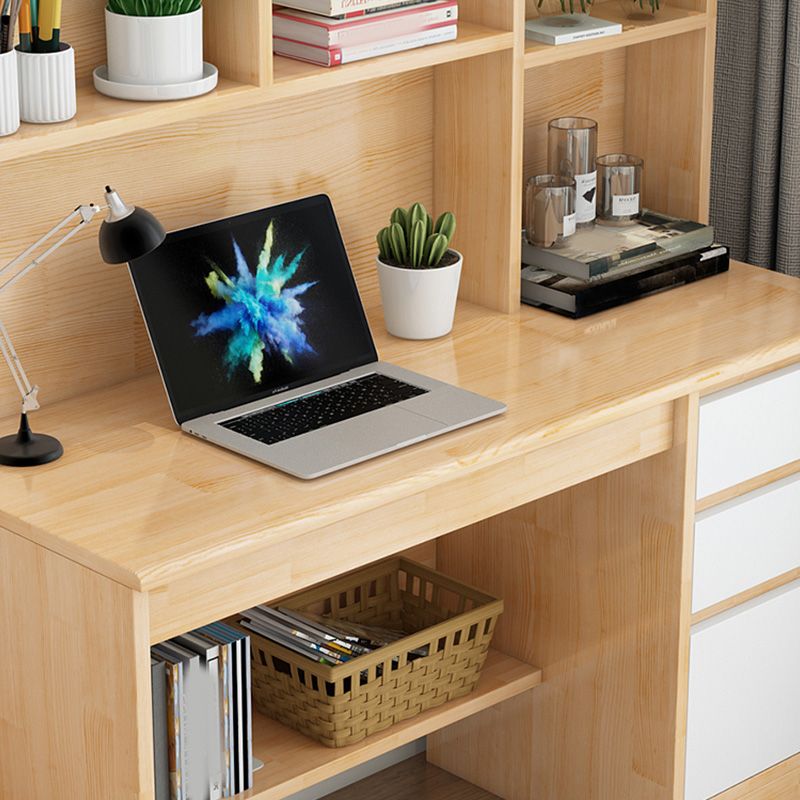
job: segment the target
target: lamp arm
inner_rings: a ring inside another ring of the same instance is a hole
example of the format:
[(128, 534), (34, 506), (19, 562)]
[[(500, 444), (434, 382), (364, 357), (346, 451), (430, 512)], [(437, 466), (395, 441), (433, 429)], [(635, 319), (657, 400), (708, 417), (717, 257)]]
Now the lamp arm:
[[(49, 256), (72, 238), (101, 211), (101, 207), (91, 204), (78, 207), (36, 242), (0, 270), (0, 295), (41, 263)], [(7, 364), (22, 398), (22, 414), (39, 409), (38, 397), (38, 386), (31, 384), (12, 343), (6, 327), (0, 319), (0, 352)], [(34, 258), (14, 274), (3, 281), (3, 277), (39, 249), (71, 222), (80, 219), (78, 224), (45, 250), (40, 256)]]
[(0, 352), (7, 364), (19, 391), (22, 397), (22, 414), (37, 410), (39, 406), (38, 399), (38, 387), (31, 385), (11, 340), (6, 327), (0, 319)]

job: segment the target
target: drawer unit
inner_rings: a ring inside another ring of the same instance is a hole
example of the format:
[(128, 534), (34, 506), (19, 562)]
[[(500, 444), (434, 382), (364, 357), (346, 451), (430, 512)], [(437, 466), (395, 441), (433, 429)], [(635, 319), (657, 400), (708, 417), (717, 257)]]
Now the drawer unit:
[(695, 526), (694, 566), (692, 612), (699, 611), (796, 568), (800, 568), (800, 473), (698, 514)]
[(706, 800), (800, 751), (800, 580), (694, 626), (691, 635), (685, 800)]
[(800, 364), (787, 368), (709, 396), (701, 400), (699, 425), (697, 497), (702, 498), (796, 460), (800, 459)]

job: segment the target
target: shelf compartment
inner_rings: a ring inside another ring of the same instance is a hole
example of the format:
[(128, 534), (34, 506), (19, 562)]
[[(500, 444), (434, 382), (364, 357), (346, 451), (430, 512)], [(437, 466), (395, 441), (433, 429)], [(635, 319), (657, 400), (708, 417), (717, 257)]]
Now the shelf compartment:
[(298, 95), (350, 84), (361, 81), (379, 78), (513, 48), (513, 33), (459, 20), (458, 25), (458, 37), (453, 41), (423, 47), (331, 68), (327, 68), (275, 55), (273, 66), (274, 82), (270, 94), (281, 97)]
[(423, 798), (430, 800), (500, 800), (497, 796), (459, 778), (427, 762), (424, 754), (420, 754), (326, 796), (325, 800), (361, 800), (366, 797), (372, 800), (407, 800), (412, 797)]
[(253, 726), (253, 754), (266, 765), (255, 774), (254, 787), (246, 796), (250, 800), (278, 800), (374, 758), (533, 688), (541, 683), (541, 670), (497, 651), (490, 650), (477, 687), (471, 694), (430, 710), (348, 747), (334, 749), (328, 748), (262, 715), (255, 714)]
[(82, 82), (78, 88), (78, 114), (70, 121), (52, 125), (23, 124), (18, 133), (0, 142), (0, 163), (22, 158), (32, 158), (54, 150), (81, 145), (211, 116), (228, 114), (238, 109), (313, 92), (397, 74), (506, 49), (513, 46), (513, 34), (466, 22), (459, 22), (459, 37), (454, 41), (385, 56), (330, 69), (275, 56), (275, 83), (268, 88), (221, 78), (216, 90), (199, 98), (169, 102), (131, 102), (107, 97), (96, 92), (91, 82)]
[(526, 40), (525, 61), (525, 69), (576, 59), (583, 56), (596, 54), (698, 30), (704, 30), (709, 23), (709, 16), (703, 12), (692, 11), (667, 5), (661, 11), (655, 19), (630, 20), (612, 3), (593, 6), (595, 16), (601, 19), (622, 24), (623, 30), (621, 34), (577, 43), (554, 46)]
[(166, 125), (184, 122), (211, 115), (228, 113), (237, 108), (258, 103), (265, 95), (258, 87), (221, 78), (217, 88), (211, 93), (194, 99), (162, 102), (134, 102), (111, 98), (98, 93), (90, 82), (79, 84), (77, 92), (78, 113), (72, 120), (62, 123), (47, 125), (22, 124), (17, 133), (4, 139), (0, 145), (0, 163), (20, 158), (32, 158), (57, 149), (80, 146), (125, 134), (131, 134)]

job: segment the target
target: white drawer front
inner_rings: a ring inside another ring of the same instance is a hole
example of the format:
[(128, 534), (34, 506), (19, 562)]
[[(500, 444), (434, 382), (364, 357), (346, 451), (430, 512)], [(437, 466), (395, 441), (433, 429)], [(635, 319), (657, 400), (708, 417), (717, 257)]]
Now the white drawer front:
[(787, 572), (800, 566), (800, 475), (795, 475), (698, 514), (696, 518), (692, 611), (696, 612)]
[(697, 491), (697, 498), (705, 497), (800, 458), (800, 364), (773, 373), (702, 399), (700, 409)]
[(800, 751), (800, 580), (694, 626), (691, 635), (685, 800), (706, 800)]

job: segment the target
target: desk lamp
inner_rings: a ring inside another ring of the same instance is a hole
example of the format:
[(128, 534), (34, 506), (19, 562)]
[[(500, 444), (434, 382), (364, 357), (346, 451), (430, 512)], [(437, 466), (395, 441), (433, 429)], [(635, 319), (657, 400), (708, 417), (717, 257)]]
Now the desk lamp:
[[(127, 205), (114, 190), (107, 186), (105, 192), (106, 205), (102, 207), (92, 204), (79, 206), (41, 238), (0, 270), (0, 294), (9, 288), (89, 224), (99, 212), (107, 210), (108, 214), (99, 231), (100, 252), (105, 262), (111, 264), (123, 264), (152, 252), (163, 242), (166, 234), (158, 220), (145, 209)], [(52, 436), (32, 433), (27, 415), (39, 408), (38, 395), (39, 387), (30, 383), (4, 325), (0, 319), (0, 349), (22, 397), (20, 428), (17, 433), (0, 438), (0, 465), (13, 466), (33, 466), (52, 462), (63, 454), (62, 444)], [(38, 250), (70, 224), (78, 222), (38, 256), (28, 260)], [(4, 281), (4, 276), (15, 268), (19, 269)]]

